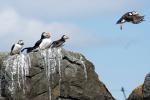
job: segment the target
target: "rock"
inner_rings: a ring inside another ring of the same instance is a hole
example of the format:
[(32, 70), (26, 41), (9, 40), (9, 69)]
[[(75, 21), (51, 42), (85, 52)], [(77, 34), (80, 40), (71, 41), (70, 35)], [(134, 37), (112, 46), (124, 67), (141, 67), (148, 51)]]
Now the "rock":
[(150, 72), (148, 75), (147, 73), (143, 86), (143, 96), (144, 100), (150, 100)]
[(132, 91), (132, 92), (129, 96), (128, 100), (142, 100), (142, 89), (143, 85), (141, 85), (139, 86)]
[(147, 74), (144, 82), (143, 85), (141, 85), (135, 89), (133, 91), (130, 95), (128, 99), (129, 100), (150, 100), (150, 73), (148, 74)]
[[(11, 58), (9, 57), (3, 56), (4, 60), (3, 58), (2, 60), (2, 55), (0, 55), (0, 61), (1, 73), (0, 74), (2, 78), (1, 83), (2, 83), (1, 88), (1, 92), (2, 96), (6, 98), (6, 100), (114, 100), (114, 99), (111, 94), (103, 83), (98, 79), (98, 75), (95, 73), (95, 69), (93, 64), (85, 58), (82, 54), (78, 53), (71, 52), (61, 48), (53, 49), (51, 49), (37, 52), (31, 53), (24, 55), (19, 55)], [(7, 60), (10, 58), (11, 60)], [(13, 74), (11, 73), (14, 72)]]

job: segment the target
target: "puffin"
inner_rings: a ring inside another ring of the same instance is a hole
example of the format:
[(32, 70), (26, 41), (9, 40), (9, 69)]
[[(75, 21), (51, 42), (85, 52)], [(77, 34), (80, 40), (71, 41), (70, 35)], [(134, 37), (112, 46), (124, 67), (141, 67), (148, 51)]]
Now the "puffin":
[(33, 47), (27, 47), (21, 50), (22, 53), (26, 48), (28, 54), (30, 52), (35, 52), (39, 50), (43, 50), (49, 48), (51, 43), (51, 38), (50, 40), (51, 34), (48, 32), (42, 32), (40, 40), (37, 41)]
[(24, 44), (23, 40), (19, 40), (18, 42), (12, 45), (10, 55), (20, 54), (22, 47), (23, 49)]
[(67, 41), (65, 40), (69, 39), (69, 37), (65, 35), (63, 35), (59, 40), (53, 41), (50, 47), (53, 48), (55, 48), (63, 46), (63, 44)]
[(126, 22), (130, 22), (134, 24), (138, 24), (144, 21), (144, 16), (141, 16), (138, 12), (134, 11), (130, 11), (132, 12), (128, 12), (123, 15), (117, 22), (116, 24), (120, 24), (120, 28), (122, 31), (122, 25)]

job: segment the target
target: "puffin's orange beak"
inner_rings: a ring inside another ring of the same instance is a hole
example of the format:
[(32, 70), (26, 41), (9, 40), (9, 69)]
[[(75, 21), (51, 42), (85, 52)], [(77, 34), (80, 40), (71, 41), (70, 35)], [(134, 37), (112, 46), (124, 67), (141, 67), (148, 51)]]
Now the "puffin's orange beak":
[(51, 37), (51, 33), (48, 32), (47, 35), (47, 37), (51, 38), (49, 37)]
[(69, 39), (68, 35), (66, 38), (67, 39)]

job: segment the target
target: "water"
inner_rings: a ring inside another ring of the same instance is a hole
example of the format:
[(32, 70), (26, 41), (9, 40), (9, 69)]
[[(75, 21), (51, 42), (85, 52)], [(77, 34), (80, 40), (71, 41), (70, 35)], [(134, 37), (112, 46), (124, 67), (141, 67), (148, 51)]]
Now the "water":
[(9, 73), (10, 80), (8, 81), (10, 81), (8, 87), (9, 92), (10, 90), (11, 95), (15, 94), (17, 88), (18, 88), (25, 94), (26, 85), (25, 81), (26, 83), (26, 77), (29, 73), (29, 69), (31, 66), (30, 58), (29, 55), (25, 56), (24, 54), (19, 54), (21, 55), (17, 55), (9, 56), (4, 62), (5, 67), (6, 65), (5, 69), (5, 73), (8, 73), (5, 75), (7, 78)]

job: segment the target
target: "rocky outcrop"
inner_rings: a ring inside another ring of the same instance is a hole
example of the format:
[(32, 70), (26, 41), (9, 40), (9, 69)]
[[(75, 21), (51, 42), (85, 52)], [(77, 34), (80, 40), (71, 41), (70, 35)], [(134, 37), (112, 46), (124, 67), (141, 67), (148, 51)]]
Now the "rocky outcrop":
[(143, 85), (140, 86), (133, 90), (133, 91), (130, 95), (128, 99), (129, 100), (150, 100), (150, 73), (148, 74), (147, 74)]
[(129, 96), (128, 100), (142, 100), (142, 89), (143, 85), (141, 85), (139, 86), (132, 91), (132, 92)]
[(143, 92), (143, 96), (144, 100), (150, 100), (150, 73), (148, 74), (147, 74), (144, 82), (142, 92)]
[(85, 58), (82, 54), (73, 52), (67, 51), (61, 48), (53, 49), (52, 49), (36, 52), (23, 55), (23, 54), (11, 57), (4, 55), (0, 55), (1, 79), (1, 95), (7, 100), (114, 100), (114, 99), (104, 84), (98, 79), (98, 75), (95, 73), (95, 69), (93, 64)]

